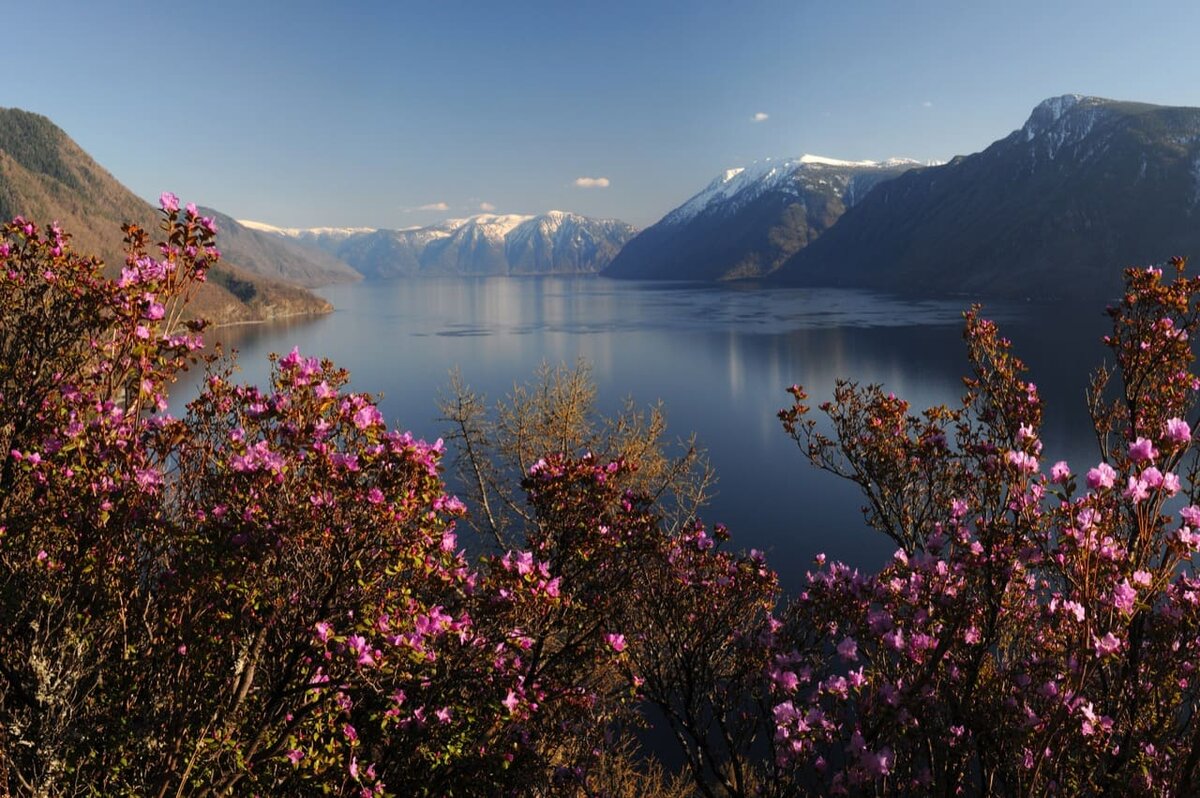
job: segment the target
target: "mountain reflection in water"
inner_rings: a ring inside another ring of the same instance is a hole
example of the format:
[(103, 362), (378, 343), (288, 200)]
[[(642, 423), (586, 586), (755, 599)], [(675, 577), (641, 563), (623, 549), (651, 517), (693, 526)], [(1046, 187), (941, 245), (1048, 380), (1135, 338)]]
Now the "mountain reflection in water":
[[(435, 403), (455, 366), (474, 390), (496, 400), (530, 379), (541, 362), (589, 362), (602, 410), (613, 413), (629, 395), (643, 406), (663, 399), (672, 435), (683, 439), (695, 430), (718, 473), (718, 493), (705, 518), (728, 524), (736, 547), (763, 549), (789, 591), (797, 590), (815, 552), (865, 568), (877, 568), (895, 547), (862, 523), (860, 494), (850, 485), (810, 467), (774, 416), (789, 401), (784, 388), (798, 382), (806, 386), (814, 407), (831, 395), (836, 378), (880, 383), (919, 410), (934, 403), (957, 403), (967, 366), (961, 336), (961, 314), (968, 301), (908, 301), (861, 292), (628, 282), (586, 277), (444, 279), (357, 283), (323, 290), (337, 310), (330, 316), (214, 330), (207, 336), (239, 350), (240, 380), (263, 384), (268, 372), (267, 354), (299, 348), (303, 354), (327, 357), (352, 373), (352, 388), (382, 395), (381, 408), (389, 423), (431, 440), (446, 432)], [(1106, 354), (1098, 339), (1106, 331), (1102, 309), (1007, 304), (984, 309), (1011, 339), (1048, 404), (1044, 434), (1046, 463), (1067, 458), (1077, 471), (1095, 463), (1095, 448), (1087, 429), (1083, 395), (1088, 373)], [(199, 377), (191, 373), (172, 393), (175, 412), (195, 393)]]

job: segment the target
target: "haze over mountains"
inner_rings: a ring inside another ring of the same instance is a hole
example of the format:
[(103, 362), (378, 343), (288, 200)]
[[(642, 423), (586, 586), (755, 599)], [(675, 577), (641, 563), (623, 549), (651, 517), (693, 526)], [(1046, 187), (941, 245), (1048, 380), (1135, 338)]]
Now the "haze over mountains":
[(576, 274), (597, 272), (606, 267), (636, 231), (630, 225), (616, 220), (594, 219), (560, 211), (552, 211), (537, 216), (483, 214), (464, 219), (453, 219), (424, 227), (400, 230), (347, 228), (286, 229), (244, 220), (244, 226), (332, 254), (368, 278), (410, 276)]

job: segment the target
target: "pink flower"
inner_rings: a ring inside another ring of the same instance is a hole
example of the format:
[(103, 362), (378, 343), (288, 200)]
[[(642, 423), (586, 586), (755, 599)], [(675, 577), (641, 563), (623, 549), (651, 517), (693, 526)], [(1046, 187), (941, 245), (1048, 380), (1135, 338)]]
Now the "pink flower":
[(501, 703), (503, 704), (510, 714), (515, 712), (520, 703), (519, 699), (513, 691), (509, 690), (505, 699)]
[(1149, 486), (1144, 480), (1129, 476), (1127, 489), (1122, 494), (1129, 499), (1135, 504), (1149, 498)]
[(770, 675), (773, 682), (782, 690), (786, 692), (791, 692), (795, 690), (799, 684), (799, 677), (792, 671), (788, 671), (774, 670)]
[(845, 637), (837, 647), (837, 651), (840, 657), (849, 662), (857, 661), (857, 642), (851, 637)]
[(356, 427), (360, 429), (365, 429), (375, 424), (383, 424), (383, 417), (379, 410), (373, 405), (365, 405), (356, 412), (353, 417), (353, 421)]
[(1052, 481), (1064, 484), (1069, 480), (1071, 473), (1068, 465), (1065, 460), (1060, 460), (1053, 465), (1051, 469), (1051, 477)]
[(1082, 622), (1085, 617), (1085, 608), (1079, 603), (1072, 601), (1065, 601), (1062, 605), (1062, 611), (1073, 614), (1078, 622)]
[(1144, 469), (1140, 476), (1140, 480), (1145, 482), (1149, 488), (1154, 489), (1163, 485), (1164, 478), (1162, 473), (1156, 468), (1152, 466)]
[(1136, 462), (1142, 462), (1151, 461), (1159, 455), (1158, 450), (1154, 448), (1152, 441), (1143, 437), (1139, 437), (1129, 445), (1128, 452), (1130, 459)]
[(165, 211), (169, 213), (174, 213), (179, 211), (179, 198), (170, 191), (164, 192), (160, 195), (160, 207)]
[(1114, 587), (1111, 599), (1113, 606), (1125, 614), (1132, 614), (1137, 596), (1137, 590), (1129, 584), (1128, 580), (1122, 580), (1121, 583)]
[(136, 483), (144, 490), (150, 490), (162, 484), (163, 480), (161, 473), (151, 467), (147, 469), (136, 469), (135, 474)]
[(624, 637), (622, 634), (610, 633), (605, 635), (605, 640), (612, 648), (615, 652), (622, 652), (626, 646), (626, 642)]
[(1165, 433), (1167, 440), (1179, 444), (1185, 444), (1190, 442), (1192, 434), (1189, 424), (1185, 420), (1178, 418), (1172, 418), (1167, 421)]
[(1101, 488), (1111, 488), (1115, 485), (1116, 472), (1110, 465), (1102, 462), (1094, 468), (1090, 469), (1087, 474), (1087, 483), (1090, 489), (1095, 490)]
[(1093, 636), (1094, 647), (1097, 656), (1104, 657), (1117, 652), (1121, 647), (1121, 641), (1110, 632), (1105, 634), (1103, 638), (1097, 638)]
[(893, 758), (893, 754), (890, 748), (885, 747), (877, 752), (866, 751), (861, 755), (860, 760), (863, 767), (869, 774), (876, 777), (889, 775)]
[(293, 766), (298, 766), (299, 763), (304, 756), (303, 750), (295, 749), (290, 749), (286, 755), (286, 756), (291, 762)]
[(1026, 452), (1020, 451), (1010, 451), (1007, 455), (1007, 459), (1009, 463), (1015, 466), (1021, 471), (1025, 473), (1032, 473), (1037, 470), (1038, 466), (1037, 458)]

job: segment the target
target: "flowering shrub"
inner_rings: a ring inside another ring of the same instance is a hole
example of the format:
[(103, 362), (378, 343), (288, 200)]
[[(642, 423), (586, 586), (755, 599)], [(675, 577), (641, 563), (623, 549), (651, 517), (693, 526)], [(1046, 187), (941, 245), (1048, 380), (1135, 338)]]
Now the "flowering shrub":
[[(621, 487), (633, 465), (620, 460), (602, 464), (589, 455), (575, 460), (557, 454), (536, 463), (524, 483), (537, 517), (528, 539), (534, 554), (549, 561), (553, 573), (561, 575), (566, 614), (556, 620), (553, 637), (563, 640), (589, 639), (601, 651), (571, 656), (566, 663), (603, 661), (605, 654), (616, 659), (617, 668), (608, 676), (614, 696), (656, 707), (686, 760), (697, 788), (705, 794), (749, 795), (763, 780), (763, 759), (756, 750), (769, 736), (768, 716), (756, 699), (766, 697), (764, 676), (773, 625), (771, 614), (778, 590), (776, 574), (767, 568), (761, 553), (735, 554), (720, 548), (729, 535), (719, 524), (711, 533), (698, 521), (671, 535), (648, 497)], [(592, 692), (605, 694), (600, 684)]]
[(905, 403), (874, 388), (840, 383), (834, 401), (822, 407), (834, 423), (836, 440), (820, 435), (799, 386), (781, 421), (815, 464), (858, 482), (869, 499), (868, 522), (901, 544), (892, 561), (878, 574), (862, 574), (819, 557), (805, 589), (784, 615), (785, 651), (777, 655), (773, 677), (778, 758), (801, 788), (816, 794), (1192, 795), (1200, 749), (1195, 676), (1200, 597), (1193, 559), (1199, 546), (1195, 448), (1190, 423), (1200, 382), (1190, 371), (1200, 285), (1177, 259), (1174, 280), (1155, 268), (1128, 271), (1126, 295), (1110, 311), (1116, 372), (1102, 369), (1093, 380), (1088, 399), (1101, 447), (1100, 461), (1075, 472), (1065, 461), (1044, 466), (1039, 431), (1041, 400), (994, 325), (968, 312), (965, 336), (975, 371), (961, 407), (911, 415)]
[(213, 222), (164, 193), (161, 243), (128, 226), (128, 258), (117, 279), (105, 279), (100, 262), (71, 253), (67, 234), (17, 218), (0, 232), (0, 784), (10, 794), (659, 795), (688, 789), (637, 759), (633, 735), (651, 707), (679, 748), (695, 795), (1193, 795), (1200, 755), (1198, 708), (1200, 469), (1193, 432), (1200, 381), (1191, 371), (1200, 279), (1131, 269), (1107, 339), (1116, 363), (1096, 373), (1087, 396), (1100, 450), (1096, 463), (1046, 462), (1040, 437), (1042, 401), (1009, 344), (975, 308), (966, 314), (965, 338), (973, 369), (962, 404), (914, 414), (901, 398), (843, 381), (823, 407), (833, 431), (823, 435), (797, 385), (782, 424), (816, 466), (857, 482), (867, 497), (866, 520), (900, 547), (876, 575), (817, 558), (802, 594), (778, 608), (778, 581), (760, 553), (728, 550), (726, 529), (697, 519), (712, 476), (692, 447), (676, 460), (664, 456), (659, 411), (598, 423), (583, 372), (548, 374), (547, 390), (519, 394), (494, 425), (465, 388), (446, 412), (491, 551), (470, 558), (457, 536), (468, 507), (445, 491), (442, 447), (388, 428), (371, 395), (349, 391), (347, 373), (296, 351), (273, 359), (268, 385), (239, 386), (215, 357), (184, 418), (169, 417), (164, 394), (180, 370), (198, 362), (203, 323), (184, 321), (184, 303), (218, 257)]
[[(610, 789), (632, 796), (664, 785), (657, 771), (636, 765), (628, 733), (644, 700), (663, 706), (692, 757), (701, 783), (731, 762), (742, 785), (753, 740), (767, 731), (761, 712), (746, 722), (744, 688), (760, 680), (764, 658), (754, 652), (774, 601), (775, 577), (761, 561), (721, 552), (698, 523), (671, 533), (625, 460), (548, 452), (524, 474), (529, 526), (509, 548), (471, 563), (456, 535), (466, 507), (444, 491), (441, 447), (388, 428), (371, 396), (347, 391), (347, 373), (296, 351), (274, 359), (267, 386), (239, 385), (213, 356), (202, 389), (181, 419), (166, 414), (165, 392), (180, 370), (197, 363), (203, 323), (184, 323), (183, 305), (218, 256), (213, 223), (164, 193), (162, 241), (150, 251), (144, 231), (127, 227), (128, 259), (117, 280), (105, 279), (100, 262), (72, 254), (66, 234), (18, 219), (4, 228), (0, 252), (0, 431), (4, 445), (0, 474), (0, 773), (5, 793), (51, 795), (90, 791), (102, 794), (582, 795)], [(660, 435), (662, 423), (631, 418), (619, 436)], [(725, 749), (714, 758), (708, 728), (722, 723)], [(702, 682), (681, 697), (683, 676)]]
[(544, 715), (538, 702), (549, 687), (526, 661), (529, 637), (513, 623), (559, 600), (548, 584), (506, 579), (503, 567), (476, 572), (456, 543), (454, 524), (464, 506), (445, 492), (439, 473), (441, 448), (388, 429), (370, 397), (345, 391), (346, 373), (295, 352), (276, 361), (266, 390), (232, 384), (227, 371), (213, 370), (182, 420), (165, 415), (164, 390), (200, 347), (199, 325), (180, 322), (183, 303), (216, 258), (213, 223), (163, 194), (163, 243), (149, 256), (143, 231), (128, 228), (129, 257), (118, 281), (104, 279), (100, 263), (71, 254), (65, 234), (17, 219), (4, 229), (0, 299), (3, 306), (0, 429), (5, 445), (0, 480), (0, 774), (6, 792), (53, 795), (85, 788), (101, 793), (313, 792), (349, 794), (443, 794), (472, 779), (496, 793), (513, 792), (572, 760), (534, 749), (525, 739)]
[[(596, 707), (609, 706), (605, 754), (574, 774), (587, 793), (594, 794), (615, 753), (628, 749), (619, 735), (636, 719), (631, 710), (651, 706), (660, 723), (660, 746), (674, 740), (695, 789), (704, 795), (771, 794), (777, 781), (771, 758), (763, 758), (772, 730), (765, 672), (771, 647), (778, 582), (761, 553), (737, 554), (724, 548), (729, 533), (721, 524), (708, 529), (696, 516), (711, 482), (711, 472), (692, 442), (676, 459), (666, 455), (665, 421), (658, 407), (643, 416), (629, 402), (617, 418), (603, 419), (594, 408), (595, 390), (582, 367), (571, 371), (543, 369), (536, 384), (521, 388), (489, 418), (481, 400), (456, 381), (451, 400), (442, 403), (473, 510), (483, 517), (476, 529), (502, 546), (524, 549), (554, 575), (554, 590), (562, 596), (553, 614), (528, 625), (555, 655), (553, 662), (596, 696)], [(503, 479), (503, 471), (520, 471), (528, 506), (517, 505)], [(610, 667), (594, 672), (612, 654), (618, 655)]]
[(159, 442), (170, 422), (161, 415), (166, 384), (199, 346), (199, 324), (180, 324), (181, 305), (219, 255), (212, 247), (213, 226), (190, 206), (182, 213), (173, 197), (164, 194), (166, 239), (154, 255), (147, 254), (145, 233), (133, 226), (125, 228), (130, 255), (118, 281), (105, 280), (99, 262), (72, 254), (67, 235), (55, 225), (45, 231), (19, 217), (3, 228), (0, 244), (0, 498), (0, 688), (3, 708), (0, 767), (8, 790), (34, 792), (76, 782), (94, 764), (102, 767), (109, 752), (94, 743), (130, 721), (130, 702), (146, 637), (142, 614), (150, 604), (161, 516), (155, 502), (164, 481), (165, 462)]

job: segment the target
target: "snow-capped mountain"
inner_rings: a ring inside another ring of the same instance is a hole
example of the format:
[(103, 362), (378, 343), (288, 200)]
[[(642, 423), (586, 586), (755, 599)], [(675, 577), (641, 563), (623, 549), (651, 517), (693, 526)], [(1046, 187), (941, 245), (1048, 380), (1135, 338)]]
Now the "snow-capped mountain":
[(321, 249), (331, 253), (340, 242), (353, 235), (375, 232), (376, 228), (364, 227), (326, 227), (304, 228), (280, 227), (252, 220), (237, 220), (242, 226), (254, 231), (296, 241), (298, 243)]
[[(329, 252), (369, 278), (408, 276), (577, 273), (595, 273), (606, 266), (636, 230), (622, 221), (593, 219), (557, 210), (539, 216), (483, 214), (461, 219), (453, 219), (422, 227), (397, 230), (354, 228), (270, 229), (273, 233)], [(271, 226), (252, 222), (264, 231)]]
[(551, 211), (545, 214), (527, 219), (512, 229), (505, 239), (505, 253), (511, 272), (525, 274), (543, 273), (548, 271), (567, 272), (596, 272), (607, 266), (636, 231), (633, 227), (621, 221), (608, 219), (593, 219), (559, 211)]
[(618, 277), (703, 280), (760, 277), (772, 273), (789, 257), (821, 235), (876, 184), (922, 164), (902, 158), (883, 161), (848, 161), (806, 154), (798, 158), (757, 162), (747, 167), (730, 169), (717, 176), (707, 187), (630, 241), (605, 272)]
[(778, 278), (810, 284), (834, 284), (900, 291), (922, 290), (983, 295), (1109, 297), (1120, 289), (1122, 268), (1182, 255), (1200, 256), (1200, 108), (1154, 106), (1071, 94), (1047, 99), (1034, 108), (1024, 125), (979, 153), (959, 157), (944, 165), (912, 171), (880, 185), (828, 233), (796, 255), (778, 271)]

